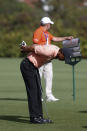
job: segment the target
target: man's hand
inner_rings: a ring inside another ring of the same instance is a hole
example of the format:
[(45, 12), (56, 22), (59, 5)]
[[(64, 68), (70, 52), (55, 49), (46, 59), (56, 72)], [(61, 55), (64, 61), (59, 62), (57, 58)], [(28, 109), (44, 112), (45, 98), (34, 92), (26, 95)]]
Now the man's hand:
[(34, 52), (34, 46), (36, 45), (33, 45), (29, 46), (21, 46), (20, 50), (22, 50), (20, 51), (24, 53), (27, 52)]
[(28, 46), (22, 46), (21, 45), (20, 50), (22, 53), (27, 52), (27, 50)]
[(70, 40), (73, 39), (73, 36), (70, 36), (66, 37), (66, 40)]

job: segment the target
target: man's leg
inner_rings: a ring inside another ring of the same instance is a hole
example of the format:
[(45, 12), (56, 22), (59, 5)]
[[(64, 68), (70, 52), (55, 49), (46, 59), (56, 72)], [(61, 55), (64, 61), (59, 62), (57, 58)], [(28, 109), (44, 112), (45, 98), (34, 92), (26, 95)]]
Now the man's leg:
[[(44, 65), (39, 68), (40, 79), (42, 80), (43, 73), (44, 67)], [(43, 102), (43, 95), (41, 99)]]
[(52, 96), (52, 82), (53, 74), (52, 67), (52, 63), (51, 62), (47, 64), (45, 64), (44, 72), (44, 76), (46, 88), (46, 95), (48, 98), (51, 94)]
[(39, 70), (40, 78), (42, 79), (43, 72), (44, 66), (44, 65), (40, 67)]
[(32, 67), (32, 66), (29, 62), (25, 60), (25, 61), (22, 62), (21, 66), (21, 70), (22, 74), (26, 87), (27, 92), (28, 100), (29, 109), (30, 117), (34, 117), (43, 116), (42, 109), (41, 94), (41, 89), (40, 88), (42, 87), (39, 86), (37, 76), (38, 78), (37, 74), (37, 70)]
[(55, 98), (52, 93), (52, 83), (53, 75), (52, 62), (45, 64), (44, 73), (44, 77), (46, 85), (46, 92), (47, 100), (50, 101), (55, 101), (59, 100)]
[(42, 108), (41, 93), (41, 84), (40, 77), (38, 69), (35, 69), (34, 65), (33, 67), (32, 64), (26, 59), (23, 61), (22, 62), (20, 67), (21, 71), (26, 87), (28, 99), (29, 110), (30, 114), (30, 122), (33, 123), (41, 124), (48, 123), (52, 123), (52, 121), (48, 119), (44, 119), (43, 117)]

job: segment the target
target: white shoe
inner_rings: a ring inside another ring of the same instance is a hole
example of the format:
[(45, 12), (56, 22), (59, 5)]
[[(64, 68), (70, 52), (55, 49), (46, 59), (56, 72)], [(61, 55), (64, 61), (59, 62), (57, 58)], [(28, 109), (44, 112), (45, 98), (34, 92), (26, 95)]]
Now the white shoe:
[(52, 94), (51, 96), (47, 97), (47, 101), (49, 102), (54, 101), (58, 101), (59, 99), (54, 97)]

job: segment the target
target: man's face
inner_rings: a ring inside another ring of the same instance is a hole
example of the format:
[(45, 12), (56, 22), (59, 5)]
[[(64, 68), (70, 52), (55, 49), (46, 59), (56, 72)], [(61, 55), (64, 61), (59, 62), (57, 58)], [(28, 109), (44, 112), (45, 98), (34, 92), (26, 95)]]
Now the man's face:
[(49, 22), (47, 25), (47, 30), (49, 30), (51, 26), (51, 24)]

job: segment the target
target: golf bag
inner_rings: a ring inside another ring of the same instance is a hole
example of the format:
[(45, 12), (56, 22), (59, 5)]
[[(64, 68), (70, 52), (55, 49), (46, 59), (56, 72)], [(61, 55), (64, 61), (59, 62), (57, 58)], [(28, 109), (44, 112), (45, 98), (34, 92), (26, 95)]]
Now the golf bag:
[(74, 65), (78, 63), (78, 61), (79, 63), (81, 59), (81, 55), (80, 44), (80, 39), (78, 38), (74, 38), (76, 39), (67, 40), (63, 41), (62, 45), (63, 43), (63, 46), (62, 51), (64, 55), (65, 59), (65, 63), (67, 64)]

